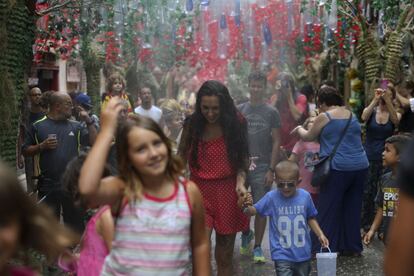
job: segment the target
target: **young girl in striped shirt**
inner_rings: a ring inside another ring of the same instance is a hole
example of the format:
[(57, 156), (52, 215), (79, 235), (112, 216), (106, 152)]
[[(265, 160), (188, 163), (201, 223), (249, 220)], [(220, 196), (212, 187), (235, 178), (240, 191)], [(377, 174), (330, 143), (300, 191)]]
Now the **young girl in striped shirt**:
[[(115, 235), (111, 251), (105, 261), (102, 275), (187, 275), (190, 262), (190, 252), (191, 250), (193, 275), (210, 275), (209, 243), (204, 224), (204, 212), (201, 195), (195, 184), (182, 178), (183, 167), (180, 161), (172, 154), (170, 141), (155, 122), (149, 119), (132, 115), (126, 120), (118, 123), (118, 115), (122, 107), (119, 98), (115, 97), (108, 102), (108, 107), (101, 112), (101, 130), (89, 154), (81, 171), (79, 189), (84, 198), (92, 203), (101, 205), (106, 204), (110, 205), (115, 216)], [(102, 178), (101, 177), (115, 131), (116, 135), (119, 176)]]

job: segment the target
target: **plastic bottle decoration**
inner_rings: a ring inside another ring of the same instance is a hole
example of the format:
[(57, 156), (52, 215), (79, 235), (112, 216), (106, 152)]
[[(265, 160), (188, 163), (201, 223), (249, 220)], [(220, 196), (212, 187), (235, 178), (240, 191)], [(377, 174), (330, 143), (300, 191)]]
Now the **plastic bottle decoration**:
[(272, 41), (272, 34), (270, 30), (269, 24), (268, 23), (266, 19), (263, 23), (262, 27), (263, 33), (264, 42), (265, 42), (267, 46), (270, 46)]
[(295, 28), (294, 16), (293, 5), (293, 0), (285, 0), (285, 2), (287, 10), (287, 31), (289, 35), (290, 35)]
[(379, 39), (382, 40), (384, 37), (385, 32), (384, 29), (384, 20), (383, 22), (384, 15), (384, 11), (382, 10), (379, 11), (378, 21), (378, 25), (377, 30)]
[(254, 41), (255, 33), (255, 23), (253, 14), (253, 10), (250, 8), (248, 11), (246, 21), (247, 30), (246, 31), (246, 46), (249, 59), (252, 60), (255, 58), (255, 45)]
[(261, 65), (265, 67), (265, 66), (269, 65), (269, 59), (268, 48), (269, 50), (267, 43), (263, 42), (262, 45), (261, 57), (260, 61)]
[(193, 3), (193, 0), (186, 0), (186, 11), (189, 12), (193, 11), (193, 5), (194, 7)]
[(328, 22), (328, 26), (330, 30), (335, 31), (337, 28), (338, 19), (337, 14), (337, 2), (336, 0), (332, 0), (330, 13), (329, 15)]
[(240, 27), (241, 21), (241, 5), (240, 0), (235, 0), (235, 10), (234, 8), (235, 13), (234, 16), (236, 25), (239, 27)]
[(309, 35), (311, 31), (312, 28), (313, 20), (311, 13), (311, 2), (309, 1), (303, 13), (303, 18), (304, 24), (302, 25), (303, 29), (302, 33), (305, 35)]
[(257, 3), (260, 8), (265, 8), (267, 5), (267, 0), (258, 0)]
[(209, 5), (209, 1), (207, 0), (203, 0), (205, 1), (201, 1), (200, 6), (201, 18), (200, 25), (200, 29), (202, 37), (202, 50), (206, 52), (209, 52), (211, 48), (210, 46), (211, 44), (210, 37), (208, 29), (210, 10)]
[(218, 42), (217, 54), (220, 59), (224, 59), (227, 57), (228, 39), (229, 34), (228, 31), (227, 22), (225, 13), (223, 13), (220, 17), (219, 25)]

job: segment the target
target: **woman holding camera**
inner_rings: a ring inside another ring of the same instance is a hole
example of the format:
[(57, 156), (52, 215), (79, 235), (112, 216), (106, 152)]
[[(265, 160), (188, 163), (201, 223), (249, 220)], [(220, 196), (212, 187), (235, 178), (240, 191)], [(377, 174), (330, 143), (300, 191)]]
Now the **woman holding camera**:
[(298, 140), (297, 138), (293, 138), (290, 133), (298, 124), (303, 123), (307, 116), (308, 110), (307, 101), (306, 96), (296, 91), (294, 81), (292, 76), (286, 73), (282, 73), (278, 75), (275, 87), (277, 94), (277, 99), (275, 105), (280, 115), (280, 120), (282, 123), (280, 131), (281, 142), (280, 143), (281, 146), (285, 151), (287, 159), (292, 151), (294, 146)]
[(370, 164), (367, 180), (364, 186), (362, 217), (361, 226), (366, 233), (370, 228), (370, 224), (374, 218), (376, 210), (374, 200), (377, 193), (377, 184), (382, 174), (383, 169), (382, 164), (382, 153), (384, 149), (385, 140), (394, 134), (395, 127), (397, 127), (401, 117), (400, 113), (396, 112), (393, 102), (394, 96), (392, 91), (393, 87), (389, 84), (388, 89), (384, 90), (380, 88), (376, 89), (375, 94), (371, 102), (363, 111), (361, 118), (366, 124), (366, 138), (364, 147)]

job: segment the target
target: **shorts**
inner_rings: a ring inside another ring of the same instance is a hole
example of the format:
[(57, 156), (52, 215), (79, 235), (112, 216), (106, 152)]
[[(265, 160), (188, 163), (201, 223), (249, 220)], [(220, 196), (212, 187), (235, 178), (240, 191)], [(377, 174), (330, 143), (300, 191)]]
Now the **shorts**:
[(274, 261), (275, 265), (276, 275), (279, 276), (289, 276), (293, 275), (302, 276), (306, 276), (310, 275), (311, 271), (311, 262), (309, 259), (308, 261), (300, 262), (280, 261)]
[(250, 218), (244, 214), (237, 204), (236, 181), (236, 177), (231, 177), (231, 178), (216, 180), (210, 180), (190, 179), (196, 183), (202, 194), (205, 211), (205, 223), (207, 228), (214, 229), (219, 234), (223, 235), (234, 234), (238, 232), (248, 230)]
[(269, 164), (262, 164), (258, 163), (254, 170), (248, 172), (247, 179), (247, 183), (250, 187), (254, 203), (257, 203), (266, 193), (270, 191), (271, 187), (271, 185), (265, 185), (265, 176), (269, 169)]

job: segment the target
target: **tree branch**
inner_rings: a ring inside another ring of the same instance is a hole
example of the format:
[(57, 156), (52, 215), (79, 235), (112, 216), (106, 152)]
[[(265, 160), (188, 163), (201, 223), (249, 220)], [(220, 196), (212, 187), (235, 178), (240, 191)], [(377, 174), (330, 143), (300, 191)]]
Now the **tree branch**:
[(60, 4), (56, 4), (52, 5), (48, 8), (40, 11), (35, 11), (35, 14), (39, 17), (41, 17), (53, 12), (62, 8), (64, 8), (66, 7), (74, 1), (68, 0)]

